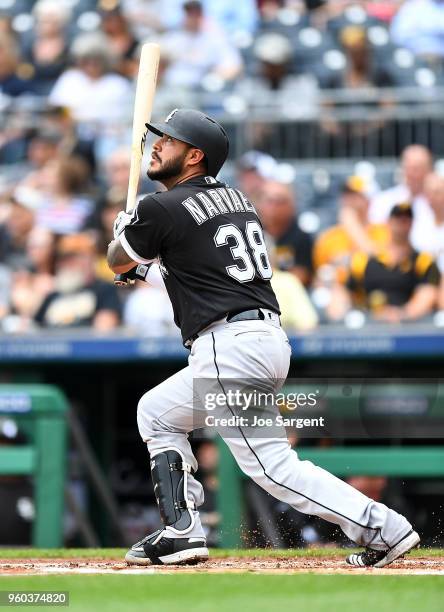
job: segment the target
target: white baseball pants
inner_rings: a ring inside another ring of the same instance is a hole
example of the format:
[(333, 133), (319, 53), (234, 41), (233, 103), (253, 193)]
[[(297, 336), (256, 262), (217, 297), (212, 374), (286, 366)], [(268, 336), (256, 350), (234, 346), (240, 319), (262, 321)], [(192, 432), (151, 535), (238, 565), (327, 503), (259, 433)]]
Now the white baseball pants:
[[(196, 410), (196, 397), (193, 403), (193, 379), (235, 379), (256, 378), (270, 381), (276, 393), (287, 376), (291, 351), (286, 335), (276, 322), (253, 320), (231, 323), (220, 321), (209, 326), (193, 343), (188, 366), (146, 393), (139, 402), (137, 415), (139, 431), (152, 457), (168, 448), (176, 448), (182, 453), (186, 462), (196, 470), (198, 466), (186, 434), (204, 424), (207, 411)], [(301, 461), (288, 443), (284, 427), (277, 437), (257, 436), (239, 430), (238, 435), (227, 437), (220, 431), (240, 468), (267, 492), (303, 513), (318, 516), (339, 526), (350, 539), (359, 544), (377, 549), (392, 547), (412, 529), (411, 525), (403, 516), (366, 496), (343, 481), (309, 461)], [(204, 495), (202, 485), (189, 473), (188, 478), (188, 498), (197, 508), (203, 503)], [(195, 522), (192, 530), (183, 537), (203, 536), (203, 532), (197, 511), (194, 511)], [(171, 531), (170, 536), (179, 537)]]

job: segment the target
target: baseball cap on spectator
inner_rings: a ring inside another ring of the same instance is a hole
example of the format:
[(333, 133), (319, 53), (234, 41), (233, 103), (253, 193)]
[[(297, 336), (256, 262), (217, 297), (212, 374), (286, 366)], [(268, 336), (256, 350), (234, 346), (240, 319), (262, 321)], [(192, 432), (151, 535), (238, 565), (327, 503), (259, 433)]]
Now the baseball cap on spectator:
[(274, 65), (279, 65), (287, 63), (292, 58), (292, 45), (288, 38), (285, 36), (276, 32), (271, 32), (260, 35), (257, 39), (254, 46), (254, 54), (256, 58), (263, 62)]
[(342, 193), (358, 193), (368, 197), (370, 191), (368, 182), (364, 177), (357, 175), (352, 175), (347, 178), (342, 187)]
[(390, 217), (398, 217), (407, 216), (411, 218), (413, 218), (413, 210), (412, 205), (408, 202), (404, 202), (406, 203), (401, 203), (394, 205), (390, 212)]
[(56, 251), (58, 257), (68, 257), (73, 255), (96, 254), (96, 245), (94, 239), (89, 234), (83, 233), (73, 234), (62, 237), (58, 243)]

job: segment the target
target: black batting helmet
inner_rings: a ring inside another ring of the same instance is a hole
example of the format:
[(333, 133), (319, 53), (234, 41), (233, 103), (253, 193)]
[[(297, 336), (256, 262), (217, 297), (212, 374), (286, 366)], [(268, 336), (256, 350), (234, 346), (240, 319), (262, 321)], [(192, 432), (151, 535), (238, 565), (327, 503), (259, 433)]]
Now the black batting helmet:
[(168, 115), (163, 123), (146, 123), (148, 130), (160, 136), (166, 135), (191, 145), (201, 150), (205, 155), (208, 167), (208, 173), (214, 177), (218, 174), (228, 155), (229, 145), (227, 134), (220, 124), (200, 111), (189, 109), (175, 109)]

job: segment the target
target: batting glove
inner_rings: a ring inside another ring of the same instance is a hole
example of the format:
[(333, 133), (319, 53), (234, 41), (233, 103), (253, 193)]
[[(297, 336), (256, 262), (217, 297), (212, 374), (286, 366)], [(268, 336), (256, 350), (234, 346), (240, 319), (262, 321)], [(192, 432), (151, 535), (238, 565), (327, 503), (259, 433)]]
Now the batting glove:
[(124, 230), (126, 226), (130, 224), (132, 219), (133, 215), (124, 211), (120, 211), (117, 216), (114, 222), (113, 229), (113, 233), (114, 239), (117, 239)]
[(125, 278), (129, 281), (134, 281), (138, 280), (141, 281), (148, 282), (147, 278), (149, 270), (152, 264), (140, 264), (124, 274)]

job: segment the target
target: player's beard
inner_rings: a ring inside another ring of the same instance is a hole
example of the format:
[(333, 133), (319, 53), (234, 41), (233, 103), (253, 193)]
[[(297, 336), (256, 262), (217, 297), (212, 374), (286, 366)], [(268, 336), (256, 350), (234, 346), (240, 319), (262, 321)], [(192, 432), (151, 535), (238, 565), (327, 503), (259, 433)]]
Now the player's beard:
[(147, 171), (147, 175), (151, 180), (162, 181), (166, 179), (174, 178), (178, 176), (182, 173), (183, 169), (183, 165), (186, 154), (186, 151), (185, 153), (167, 161), (161, 164), (159, 168), (153, 171), (149, 166)]

